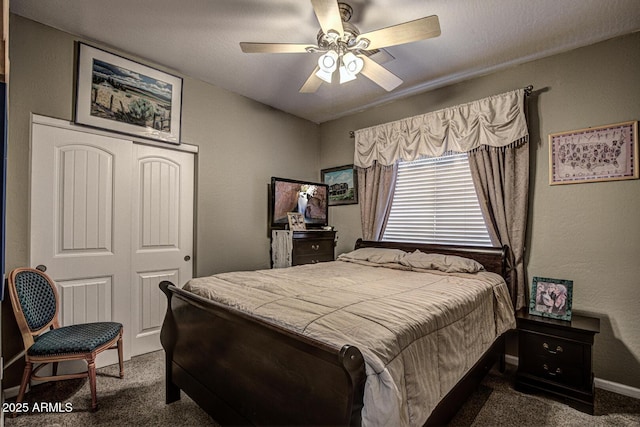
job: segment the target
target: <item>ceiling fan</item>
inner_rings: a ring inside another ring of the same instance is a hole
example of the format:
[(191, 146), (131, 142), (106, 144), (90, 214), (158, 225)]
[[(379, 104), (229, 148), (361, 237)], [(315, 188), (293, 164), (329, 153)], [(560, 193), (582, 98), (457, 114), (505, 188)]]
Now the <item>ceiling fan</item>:
[(402, 80), (372, 59), (371, 56), (383, 48), (435, 37), (441, 34), (438, 17), (434, 15), (361, 34), (353, 24), (349, 23), (353, 10), (348, 4), (331, 0), (310, 0), (321, 27), (317, 37), (317, 45), (293, 43), (260, 43), (240, 42), (240, 48), (246, 53), (323, 53), (318, 60), (318, 64), (300, 90), (301, 93), (314, 93), (324, 81), (331, 84), (334, 71), (339, 70), (340, 84), (354, 80), (359, 72), (389, 92), (401, 84)]

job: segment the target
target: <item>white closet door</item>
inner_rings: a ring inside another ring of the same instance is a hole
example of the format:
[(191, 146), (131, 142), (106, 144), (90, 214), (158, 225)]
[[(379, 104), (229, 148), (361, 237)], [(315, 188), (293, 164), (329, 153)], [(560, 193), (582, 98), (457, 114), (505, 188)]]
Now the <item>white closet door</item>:
[[(118, 321), (126, 325), (130, 316), (129, 286), (131, 275), (131, 167), (132, 145), (130, 141), (34, 123), (32, 127), (31, 197), (30, 218), (30, 266), (45, 265), (48, 273), (57, 283), (61, 300), (60, 319), (62, 326), (97, 321)], [(103, 366), (117, 362), (117, 352), (105, 352), (98, 359), (98, 364)], [(124, 353), (126, 360), (132, 355), (128, 337), (124, 336)]]
[[(48, 273), (57, 283), (61, 300), (60, 320), (62, 325), (111, 320), (124, 324), (124, 358), (160, 349), (159, 334), (166, 308), (166, 298), (157, 285), (161, 280), (169, 280), (180, 287), (192, 277), (194, 162), (194, 154), (150, 146), (134, 144), (129, 140), (94, 134), (85, 129), (51, 119), (32, 124), (30, 266), (45, 265)], [(105, 352), (98, 358), (97, 365), (102, 366), (117, 362), (116, 352)]]
[(134, 166), (132, 186), (132, 268), (131, 291), (132, 317), (131, 321), (132, 339), (132, 354), (137, 355), (160, 349), (159, 335), (166, 310), (166, 297), (159, 289), (159, 283), (164, 280), (168, 280), (180, 287), (192, 277), (194, 164), (194, 154), (169, 150), (150, 146), (134, 145)]

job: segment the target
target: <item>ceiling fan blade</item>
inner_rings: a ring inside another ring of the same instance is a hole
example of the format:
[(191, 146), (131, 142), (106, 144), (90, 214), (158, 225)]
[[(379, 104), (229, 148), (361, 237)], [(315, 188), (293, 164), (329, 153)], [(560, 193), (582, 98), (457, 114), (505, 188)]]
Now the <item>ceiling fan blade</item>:
[(313, 48), (317, 49), (317, 46), (308, 44), (280, 43), (262, 43), (240, 42), (240, 47), (244, 53), (306, 53), (308, 52), (307, 48)]
[(364, 66), (361, 73), (368, 78), (386, 90), (391, 91), (404, 82), (401, 79), (371, 59), (363, 55), (357, 55), (364, 60)]
[(362, 34), (357, 37), (357, 40), (366, 39), (370, 42), (366, 49), (369, 50), (382, 48), (440, 36), (441, 32), (438, 18), (435, 14), (427, 17), (384, 28), (367, 33)]
[(311, 74), (299, 91), (301, 93), (312, 93), (316, 92), (322, 83), (322, 80), (316, 76), (316, 72), (320, 69), (316, 66), (316, 67)]
[(339, 33), (342, 38), (343, 34), (343, 28), (341, 14), (336, 0), (311, 0), (312, 6), (322, 29), (325, 34), (328, 34), (329, 30), (333, 30)]

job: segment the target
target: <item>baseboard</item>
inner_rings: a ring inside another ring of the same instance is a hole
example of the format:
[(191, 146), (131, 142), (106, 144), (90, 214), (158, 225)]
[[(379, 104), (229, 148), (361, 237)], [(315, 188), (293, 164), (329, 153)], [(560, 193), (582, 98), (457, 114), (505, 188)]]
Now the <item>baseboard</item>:
[[(622, 395), (638, 399), (640, 399), (640, 388), (637, 388), (614, 382), (607, 380), (602, 379), (595, 377), (594, 382), (595, 387)], [(505, 358), (506, 364), (512, 365), (516, 367), (518, 366), (518, 357), (511, 355), (506, 354)]]
[(5, 400), (9, 398), (12, 398), (17, 396), (19, 392), (19, 386), (15, 386), (3, 390)]
[(595, 387), (633, 398), (640, 399), (640, 389), (606, 380), (597, 378), (594, 378)]
[(516, 367), (518, 366), (518, 357), (512, 355), (506, 354), (505, 357), (505, 362), (510, 365), (512, 365)]

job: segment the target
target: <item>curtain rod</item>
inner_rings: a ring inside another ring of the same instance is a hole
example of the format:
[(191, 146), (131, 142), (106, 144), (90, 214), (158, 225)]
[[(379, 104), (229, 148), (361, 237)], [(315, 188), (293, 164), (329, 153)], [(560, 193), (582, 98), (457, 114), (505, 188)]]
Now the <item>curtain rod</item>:
[[(526, 96), (530, 96), (532, 93), (533, 89), (533, 85), (529, 85), (523, 88), (525, 95)], [(355, 138), (355, 131), (351, 130), (350, 132), (349, 130), (349, 137), (351, 138)]]

